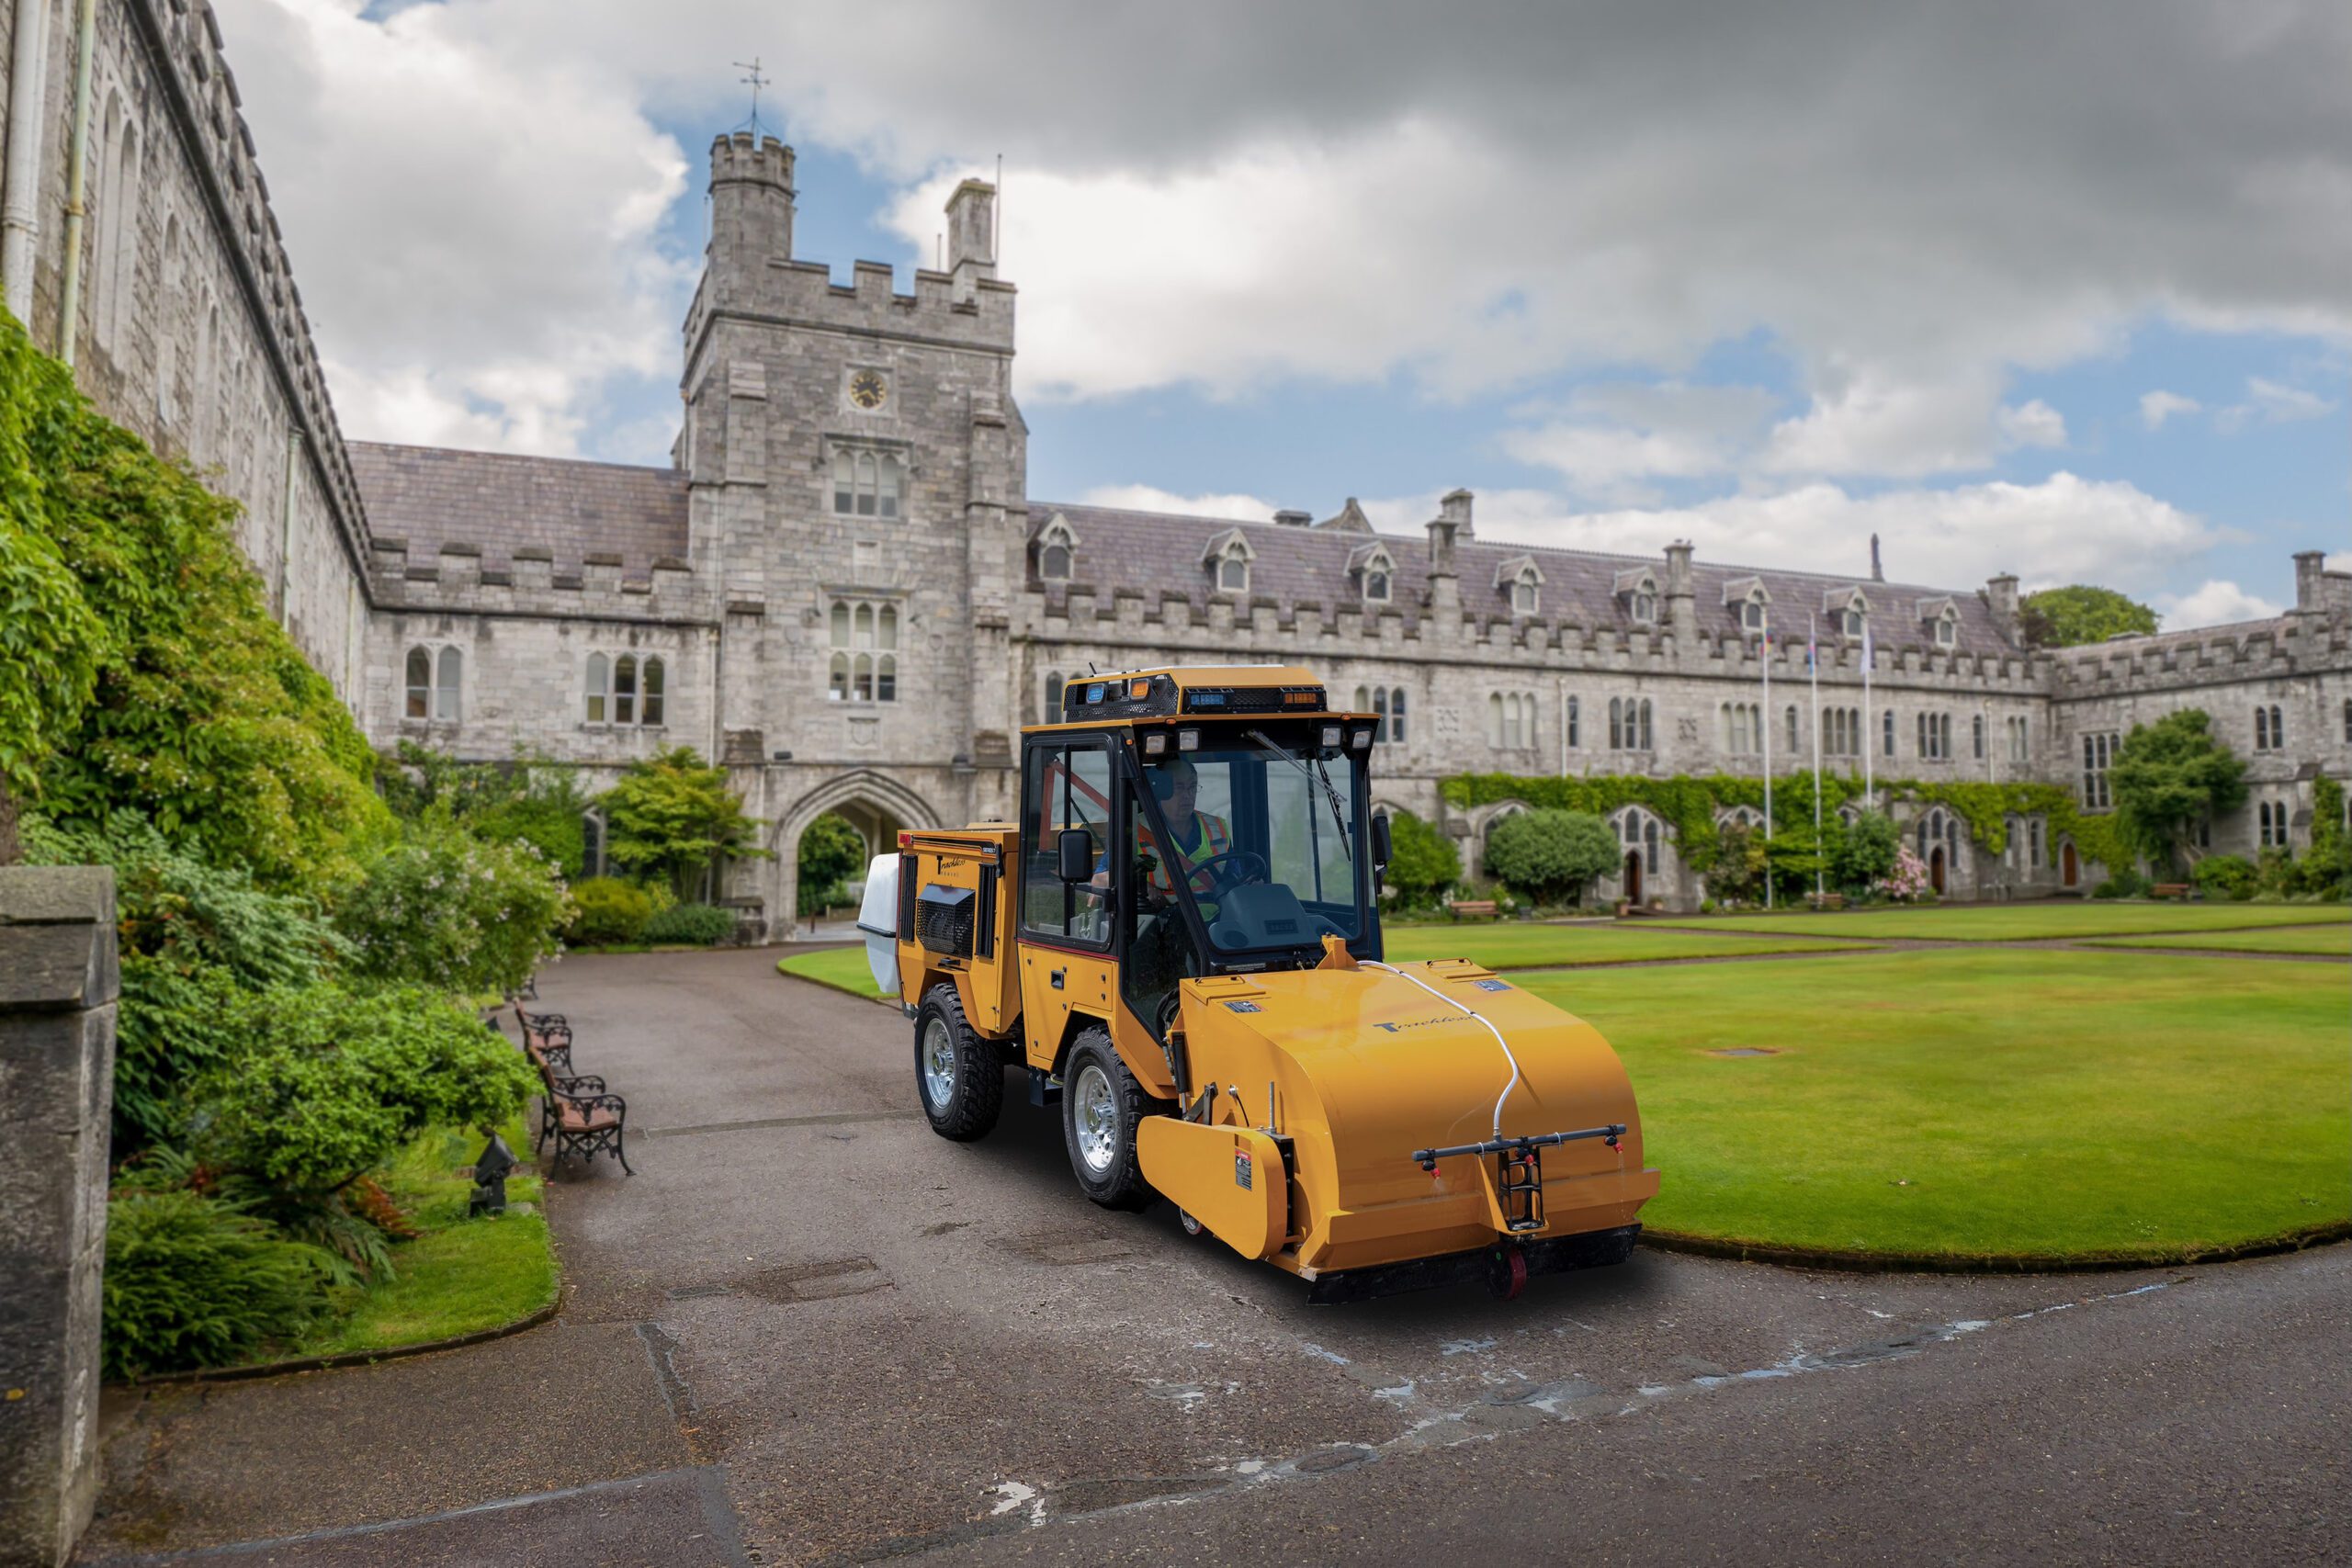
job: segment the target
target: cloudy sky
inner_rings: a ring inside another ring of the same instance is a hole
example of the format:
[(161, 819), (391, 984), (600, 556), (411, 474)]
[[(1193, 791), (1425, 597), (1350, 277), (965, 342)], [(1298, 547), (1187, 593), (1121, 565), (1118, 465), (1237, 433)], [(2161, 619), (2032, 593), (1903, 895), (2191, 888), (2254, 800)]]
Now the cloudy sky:
[(800, 149), (797, 252), (847, 277), (854, 258), (929, 265), (946, 189), (1004, 159), (1002, 273), (1021, 287), (1017, 385), (1031, 428), (1032, 496), (1264, 516), (1280, 505), (1328, 513), (1355, 494), (1383, 526), (1417, 529), (1447, 488), (1476, 490), (1480, 535), (1646, 554), (1690, 536), (1704, 558), (1861, 571), (1877, 531), (1893, 577), (1969, 585), (1998, 570), (2124, 588), (2183, 627), (2270, 614), (2291, 596), (2291, 551), (2352, 552), (2352, 17), (2341, 0), (2008, 4), (1384, 4), (1335, 0), (1163, 5), (620, 0), (213, 0), (345, 429), (357, 436), (662, 463), (677, 423), (677, 328), (700, 264), (707, 143), (748, 112), (735, 62), (759, 57), (772, 79), (761, 116)]

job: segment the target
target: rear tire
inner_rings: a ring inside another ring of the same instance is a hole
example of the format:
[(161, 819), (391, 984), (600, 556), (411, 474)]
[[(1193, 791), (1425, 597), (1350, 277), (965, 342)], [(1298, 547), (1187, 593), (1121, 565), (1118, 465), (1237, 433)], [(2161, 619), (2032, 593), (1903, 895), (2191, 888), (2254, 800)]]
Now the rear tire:
[(976, 1140), (990, 1132), (1001, 1116), (1003, 1098), (1003, 1066), (997, 1048), (970, 1028), (953, 984), (940, 984), (928, 991), (917, 1015), (914, 1034), (914, 1058), (919, 1099), (933, 1132), (958, 1142)]
[(1133, 1211), (1144, 1207), (1154, 1194), (1139, 1169), (1136, 1133), (1141, 1117), (1158, 1109), (1158, 1103), (1145, 1093), (1121, 1060), (1105, 1029), (1095, 1025), (1078, 1034), (1063, 1069), (1062, 1113), (1066, 1144), (1076, 1179), (1090, 1199), (1103, 1207)]

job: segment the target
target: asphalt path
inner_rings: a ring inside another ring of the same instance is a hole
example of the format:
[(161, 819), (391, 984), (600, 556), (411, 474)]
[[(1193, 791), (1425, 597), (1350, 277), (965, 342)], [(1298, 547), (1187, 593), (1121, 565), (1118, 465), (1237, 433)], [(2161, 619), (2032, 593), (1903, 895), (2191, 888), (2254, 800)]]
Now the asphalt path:
[(571, 1017), (579, 1062), (628, 1098), (633, 1179), (607, 1163), (548, 1190), (568, 1284), (558, 1322), (498, 1343), (356, 1370), (150, 1393), (115, 1422), (99, 1517), (78, 1561), (369, 1564), (833, 1562), (909, 1555), (944, 1562), (1421, 1562), (1475, 1551), (1541, 1562), (2352, 1562), (2352, 1248), (2148, 1273), (1988, 1279), (1815, 1273), (1641, 1251), (1625, 1267), (1538, 1281), (1509, 1304), (1471, 1289), (1310, 1309), (1296, 1280), (1183, 1235), (1165, 1204), (1139, 1216), (1096, 1211), (1071, 1182), (1054, 1111), (1030, 1110), (1013, 1080), (999, 1131), (971, 1146), (934, 1138), (915, 1111), (910, 1027), (891, 1010), (774, 974), (774, 952), (571, 958), (543, 982), (543, 1006)]

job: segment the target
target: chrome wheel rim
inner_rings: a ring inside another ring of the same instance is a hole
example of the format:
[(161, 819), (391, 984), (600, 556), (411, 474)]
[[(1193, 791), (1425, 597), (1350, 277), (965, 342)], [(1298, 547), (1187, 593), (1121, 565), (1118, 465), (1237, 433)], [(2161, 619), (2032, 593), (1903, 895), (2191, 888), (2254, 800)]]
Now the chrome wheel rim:
[(944, 1109), (951, 1098), (955, 1083), (955, 1055), (953, 1043), (944, 1020), (934, 1018), (928, 1022), (924, 1032), (922, 1066), (925, 1096), (934, 1109)]
[(1091, 1062), (1082, 1068), (1074, 1086), (1074, 1120), (1079, 1153), (1088, 1170), (1096, 1176), (1109, 1171), (1117, 1144), (1113, 1087), (1104, 1070)]

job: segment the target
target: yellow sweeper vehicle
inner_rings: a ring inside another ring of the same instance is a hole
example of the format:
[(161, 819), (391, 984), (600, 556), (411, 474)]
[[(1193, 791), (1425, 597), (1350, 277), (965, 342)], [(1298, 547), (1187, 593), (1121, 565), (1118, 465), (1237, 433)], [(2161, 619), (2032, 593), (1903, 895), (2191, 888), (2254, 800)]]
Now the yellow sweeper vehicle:
[(933, 1130), (951, 1140), (978, 1139), (998, 1122), (1011, 1064), (1025, 1066), (1032, 1105), (1058, 1107), (1075, 1179), (1098, 1204), (1136, 1209), (1161, 1194), (1199, 1231), (1310, 1282), (1312, 1301), (1341, 1302), (1473, 1279), (1514, 1296), (1531, 1275), (1623, 1260), (1635, 1242), (1639, 1208), (1657, 1192), (1625, 1070), (1598, 1030), (1468, 961), (1384, 964), (1376, 893), (1390, 849), (1387, 818), (1369, 812), (1376, 715), (1333, 712), (1315, 675), (1295, 666), (1156, 668), (1069, 681), (1057, 721), (1023, 730), (1019, 820), (899, 835), (899, 852), (875, 861), (861, 913), (877, 982), (912, 1021), (916, 1089)]

